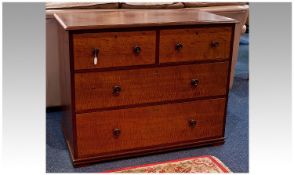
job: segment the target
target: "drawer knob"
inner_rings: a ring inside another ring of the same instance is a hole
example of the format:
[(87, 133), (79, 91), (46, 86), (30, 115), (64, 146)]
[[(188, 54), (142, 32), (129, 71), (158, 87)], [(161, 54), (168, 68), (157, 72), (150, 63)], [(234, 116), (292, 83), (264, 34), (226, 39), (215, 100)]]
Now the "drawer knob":
[(188, 122), (189, 126), (192, 128), (194, 128), (196, 126), (196, 122), (197, 123), (195, 119), (190, 119)]
[(95, 66), (98, 62), (98, 59), (99, 49), (95, 48), (93, 50), (93, 63)]
[(114, 128), (113, 131), (113, 135), (116, 137), (120, 136), (121, 132), (122, 131), (118, 128)]
[(119, 95), (122, 89), (121, 90), (121, 86), (117, 85), (113, 87), (113, 95)]
[(211, 47), (214, 48), (218, 47), (220, 43), (217, 41), (212, 41), (211, 43)]
[(193, 79), (191, 80), (191, 84), (193, 87), (197, 87), (199, 83), (199, 80), (195, 79)]
[(135, 54), (139, 54), (141, 51), (141, 47), (137, 46), (135, 46), (133, 50)]
[(183, 48), (183, 44), (179, 43), (176, 43), (175, 48), (178, 52), (179, 51)]

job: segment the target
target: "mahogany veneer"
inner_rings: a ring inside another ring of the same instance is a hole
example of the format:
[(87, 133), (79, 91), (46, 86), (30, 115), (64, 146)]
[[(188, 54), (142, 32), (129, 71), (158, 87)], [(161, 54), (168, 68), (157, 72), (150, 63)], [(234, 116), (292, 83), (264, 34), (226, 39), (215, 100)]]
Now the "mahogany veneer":
[(54, 15), (60, 24), (60, 62), (62, 91), (61, 95), (64, 106), (64, 114), (62, 122), (65, 137), (74, 166), (79, 166), (106, 160), (148, 154), (176, 149), (224, 143), (226, 109), (229, 87), (229, 81), (234, 31), (236, 21), (228, 18), (204, 12), (189, 10), (145, 10), (127, 11), (58, 13)]
[[(201, 60), (208, 60), (229, 59), (230, 55), (230, 47), (232, 28), (230, 27), (208, 27), (204, 28), (196, 28), (180, 29), (168, 30), (170, 29), (160, 31), (160, 50), (159, 57), (161, 63), (172, 62), (186, 61)], [(176, 43), (181, 44), (182, 48), (178, 50), (174, 48)], [(213, 48), (213, 44), (219, 45)]]
[[(205, 100), (200, 100), (188, 102), (159, 105), (136, 108), (132, 108), (80, 114), (77, 114), (77, 133), (78, 157), (86, 157), (105, 154), (118, 151), (127, 151), (133, 149), (138, 149), (146, 147), (185, 142), (186, 141), (193, 141), (199, 139), (215, 137), (222, 137), (223, 131), (225, 100), (224, 98)], [(117, 138), (113, 137), (113, 133), (108, 131), (111, 128), (117, 128), (121, 130), (121, 134)], [(194, 127), (189, 125), (193, 125), (193, 120), (197, 121)]]
[[(155, 59), (156, 33), (155, 31), (136, 31), (132, 32), (113, 32), (91, 33), (87, 33), (77, 34), (73, 35), (73, 47), (75, 63), (75, 69), (82, 69), (103, 67), (107, 67), (128, 66), (132, 65), (155, 64)], [(99, 48), (99, 60), (95, 66), (92, 59), (84, 59), (87, 58), (93, 58), (92, 48)], [(136, 46), (141, 48), (140, 54), (136, 54), (133, 50)]]

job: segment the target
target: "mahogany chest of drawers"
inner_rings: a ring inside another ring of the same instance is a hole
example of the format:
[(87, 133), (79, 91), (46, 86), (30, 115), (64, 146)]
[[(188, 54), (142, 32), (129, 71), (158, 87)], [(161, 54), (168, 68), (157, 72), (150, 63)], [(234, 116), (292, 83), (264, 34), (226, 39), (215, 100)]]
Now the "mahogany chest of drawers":
[(55, 17), (60, 25), (59, 35), (60, 61), (62, 92), (62, 101), (64, 105), (64, 113), (62, 123), (64, 133), (74, 166), (106, 160), (199, 146), (220, 144), (224, 143), (224, 136), (226, 116), (226, 109), (229, 87), (229, 80), (234, 30), (236, 21), (228, 18), (192, 9), (182, 10), (144, 10), (81, 12), (55, 13)]

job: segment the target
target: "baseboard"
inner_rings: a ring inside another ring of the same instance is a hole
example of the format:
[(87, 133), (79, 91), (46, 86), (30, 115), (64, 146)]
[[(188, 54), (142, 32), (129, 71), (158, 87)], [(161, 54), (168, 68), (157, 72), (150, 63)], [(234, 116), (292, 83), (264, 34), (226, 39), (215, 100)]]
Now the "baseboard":
[(184, 149), (201, 147), (208, 146), (216, 146), (221, 145), (225, 143), (225, 138), (221, 137), (221, 138), (212, 139), (187, 143), (179, 144), (173, 144), (160, 147), (152, 147), (154, 148), (136, 150), (123, 152), (120, 153), (103, 155), (95, 157), (90, 157), (77, 159), (73, 158), (75, 156), (71, 155), (72, 159), (73, 157), (72, 162), (74, 167), (80, 167), (89, 165), (101, 162), (125, 158), (136, 157), (145, 155), (149, 155), (159, 153), (161, 153), (173, 151), (180, 150)]

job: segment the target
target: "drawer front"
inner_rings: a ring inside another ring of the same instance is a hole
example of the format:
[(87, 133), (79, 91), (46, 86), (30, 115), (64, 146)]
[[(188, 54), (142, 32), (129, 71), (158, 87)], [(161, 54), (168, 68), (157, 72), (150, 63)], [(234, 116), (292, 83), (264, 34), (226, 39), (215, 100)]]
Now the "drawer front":
[(162, 30), (160, 32), (160, 51), (159, 55), (160, 63), (173, 62), (207, 60), (229, 59), (230, 53), (230, 47), (232, 27), (210, 27), (208, 28), (192, 28), (184, 29)]
[[(142, 31), (140, 32), (114, 32), (96, 33), (74, 34), (73, 37), (74, 66), (76, 70), (80, 69), (101, 68), (123, 66), (125, 66), (151, 64), (155, 64), (155, 47), (156, 35), (155, 31)], [(94, 59), (95, 55), (97, 57), (96, 64), (94, 63)]]
[(207, 96), (226, 95), (226, 90), (229, 62), (218, 62), (220, 63), (198, 64), (154, 68), (150, 68), (131, 70), (126, 70), (106, 72), (101, 72), (79, 73), (75, 74), (75, 90), (76, 112), (84, 112), (90, 109), (106, 108), (111, 107), (147, 103), (167, 101)]
[(77, 114), (77, 138), (78, 156), (81, 157), (93, 156), (105, 153), (116, 152), (168, 144), (194, 141), (199, 139), (223, 137), (225, 99), (221, 98), (220, 99), (204, 100), (181, 103), (135, 108), (89, 113), (81, 114)]

